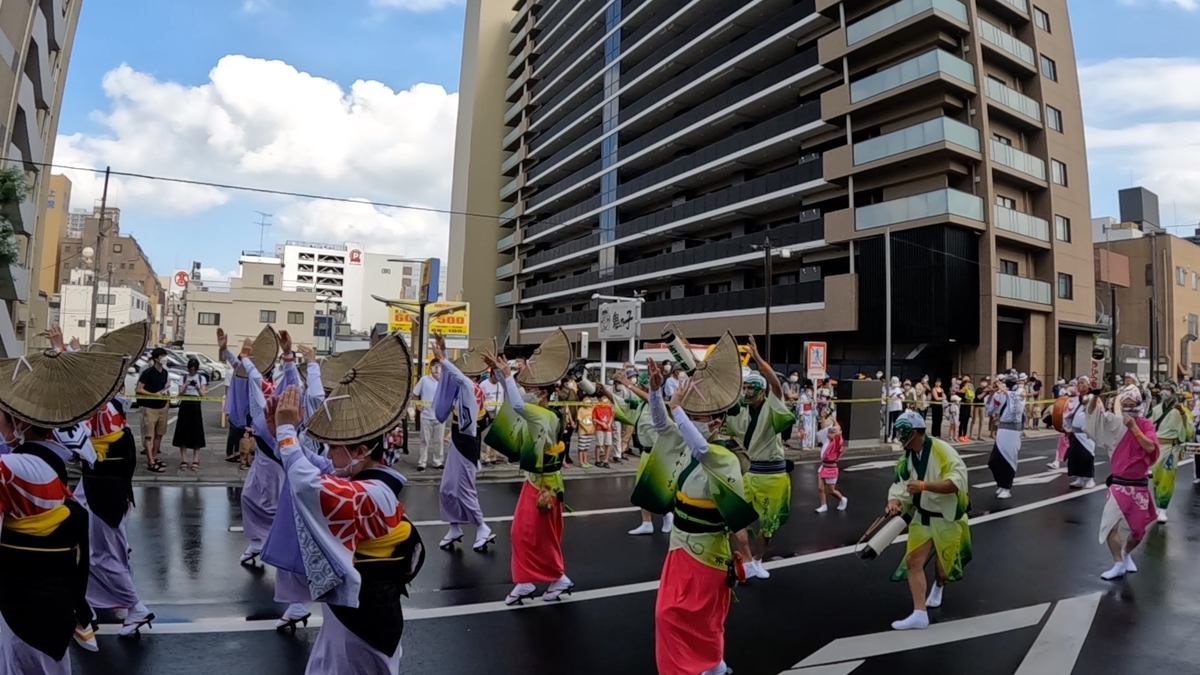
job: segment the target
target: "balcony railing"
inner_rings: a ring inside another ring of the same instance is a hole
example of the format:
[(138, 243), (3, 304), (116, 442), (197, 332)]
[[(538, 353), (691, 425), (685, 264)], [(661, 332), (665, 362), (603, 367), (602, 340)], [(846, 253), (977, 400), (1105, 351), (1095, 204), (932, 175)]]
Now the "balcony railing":
[(516, 263), (510, 262), (496, 268), (496, 277), (500, 278), (511, 275), (514, 271)]
[(993, 139), (990, 140), (990, 148), (992, 159), (998, 163), (1022, 173), (1032, 176), (1042, 181), (1046, 181), (1046, 168), (1044, 160)]
[(590, 309), (577, 311), (538, 316), (520, 319), (520, 328), (529, 330), (565, 326), (594, 324), (598, 323), (598, 309)]
[(512, 246), (516, 240), (516, 234), (515, 232), (500, 239), (497, 243), (497, 250), (500, 251), (504, 250)]
[(936, 9), (946, 13), (964, 23), (968, 22), (967, 6), (957, 0), (902, 0), (886, 7), (846, 27), (846, 41), (848, 45), (853, 45), (883, 31), (927, 10)]
[(1052, 305), (1052, 289), (1051, 284), (1039, 280), (1001, 273), (997, 273), (996, 282), (996, 293), (998, 297), (1046, 305)]
[(971, 126), (948, 117), (938, 117), (922, 123), (858, 143), (853, 148), (854, 162), (855, 166), (879, 160), (886, 157), (896, 155), (939, 142), (949, 142), (976, 151), (980, 151), (979, 131)]
[(1033, 67), (1035, 64), (1033, 48), (1000, 28), (983, 19), (978, 19), (978, 28), (980, 37), (985, 41), (993, 45)]
[[(754, 288), (745, 290), (702, 295), (645, 303), (642, 308), (643, 319), (672, 316), (717, 313), (765, 307), (765, 288)], [(824, 279), (812, 282), (784, 285), (777, 285), (772, 288), (772, 307), (779, 307), (820, 302), (824, 301)]]
[(985, 87), (986, 96), (1006, 107), (1040, 122), (1041, 118), (1040, 105), (1033, 99), (995, 80), (988, 78)]
[(1023, 13), (1028, 14), (1028, 7), (1027, 0), (1000, 0), (1003, 2), (1015, 8)]
[(513, 291), (508, 291), (495, 295), (494, 301), (497, 305), (510, 303), (513, 301), (514, 293)]
[(850, 99), (852, 103), (857, 103), (930, 75), (940, 72), (971, 85), (975, 85), (974, 70), (969, 63), (943, 50), (938, 49), (885, 69), (851, 84), (850, 89)]
[(1049, 221), (997, 205), (994, 208), (994, 223), (997, 228), (1046, 242), (1050, 241)]
[(979, 197), (952, 189), (944, 189), (856, 208), (855, 213), (855, 229), (861, 231), (942, 215), (955, 215), (982, 222), (984, 218), (983, 200)]

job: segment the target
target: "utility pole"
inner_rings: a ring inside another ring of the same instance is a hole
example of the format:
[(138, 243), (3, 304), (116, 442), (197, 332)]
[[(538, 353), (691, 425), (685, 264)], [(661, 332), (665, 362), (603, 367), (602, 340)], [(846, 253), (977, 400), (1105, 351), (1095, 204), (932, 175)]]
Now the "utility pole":
[(106, 166), (97, 234), (97, 241), (94, 258), (93, 267), (92, 292), (89, 327), (89, 344), (94, 342), (96, 338), (96, 329), (100, 260), (100, 255), (103, 250), (104, 228), (106, 217), (106, 205), (111, 169)]
[(1150, 317), (1149, 331), (1150, 335), (1150, 353), (1151, 369), (1150, 378), (1152, 382), (1158, 378), (1158, 366), (1160, 355), (1159, 343), (1158, 306), (1159, 266), (1157, 247), (1157, 232), (1152, 230), (1150, 234), (1151, 266), (1151, 296), (1149, 305)]
[(768, 364), (771, 364), (771, 321), (772, 299), (772, 246), (770, 238), (766, 237), (763, 247), (764, 253), (765, 291), (765, 348), (763, 354)]
[(884, 239), (885, 291), (885, 390), (890, 384), (892, 373), (892, 293), (891, 246), (890, 227), (885, 230)]
[[(273, 214), (258, 211), (254, 211), (260, 215), (260, 222), (255, 223), (260, 229), (260, 244), (259, 251), (260, 255), (264, 252), (265, 230), (271, 226), (271, 223), (266, 222), (266, 219), (273, 217)], [(314, 262), (314, 281), (316, 277), (315, 272), (316, 266)]]

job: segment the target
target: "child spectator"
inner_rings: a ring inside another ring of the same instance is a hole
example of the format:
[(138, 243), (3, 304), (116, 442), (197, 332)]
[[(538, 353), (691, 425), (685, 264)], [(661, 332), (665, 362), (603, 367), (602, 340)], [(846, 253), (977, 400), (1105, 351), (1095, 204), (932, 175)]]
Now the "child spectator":
[(609, 399), (606, 395), (601, 395), (599, 403), (592, 408), (592, 420), (595, 428), (596, 466), (603, 468), (610, 468), (609, 461), (613, 443), (613, 436), (612, 429), (614, 417), (613, 408)]

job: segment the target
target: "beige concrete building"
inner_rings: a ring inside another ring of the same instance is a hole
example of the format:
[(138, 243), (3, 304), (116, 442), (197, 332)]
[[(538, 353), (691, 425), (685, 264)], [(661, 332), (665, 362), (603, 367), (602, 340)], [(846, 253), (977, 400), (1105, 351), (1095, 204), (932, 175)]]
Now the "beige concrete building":
[[(642, 340), (657, 340), (664, 325), (674, 324), (692, 340), (713, 339), (726, 329), (764, 335), (770, 306), (770, 356), (778, 369), (799, 366), (805, 340), (828, 341), (831, 373), (843, 378), (884, 365), (884, 318), (892, 312), (895, 371), (904, 376), (993, 373), (1010, 367), (1049, 375), (1087, 368), (1097, 324), (1084, 129), (1066, 0), (748, 0), (742, 1), (468, 0), (455, 167), (454, 211), (499, 216), (456, 216), (451, 220), (450, 285), (474, 305), (478, 325), (488, 325), (487, 305), (495, 304), (491, 325), (514, 345), (534, 345), (555, 328), (597, 339), (598, 295), (642, 297)], [(609, 360), (628, 357), (623, 343), (609, 345)], [(766, 271), (763, 248), (781, 252)], [(885, 278), (885, 243), (890, 249), (892, 278)]]
[(202, 352), (214, 359), (219, 359), (215, 329), (221, 327), (229, 336), (229, 343), (234, 350), (246, 337), (255, 338), (267, 324), (279, 331), (288, 331), (296, 344), (312, 343), (314, 308), (311, 293), (298, 292), (293, 285), (284, 286), (282, 259), (253, 255), (243, 255), (240, 259), (240, 273), (227, 283), (190, 282), (187, 293), (185, 350)]
[(44, 258), (45, 214), (51, 188), (48, 163), (53, 158), (61, 100), (82, 0), (3, 0), (0, 4), (0, 55), (6, 67), (0, 68), (0, 100), (3, 112), (0, 142), (7, 168), (19, 168), (24, 174), (29, 193), (28, 198), (18, 205), (6, 206), (3, 214), (14, 227), (19, 255), (16, 263), (0, 271), (0, 351), (5, 356), (16, 356), (41, 345), (40, 333), (46, 329), (49, 316), (49, 292), (40, 287), (40, 266)]

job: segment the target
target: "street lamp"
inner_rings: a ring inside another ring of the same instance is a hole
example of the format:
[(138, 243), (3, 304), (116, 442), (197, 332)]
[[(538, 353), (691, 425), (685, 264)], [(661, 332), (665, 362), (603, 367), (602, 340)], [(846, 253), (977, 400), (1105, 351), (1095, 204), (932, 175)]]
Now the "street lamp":
[(783, 258), (790, 258), (792, 251), (788, 248), (774, 248), (768, 236), (761, 245), (750, 245), (751, 250), (760, 250), (764, 252), (765, 300), (764, 304), (765, 312), (765, 348), (763, 353), (765, 362), (771, 363), (771, 322), (772, 300), (772, 260), (774, 255), (778, 255)]

